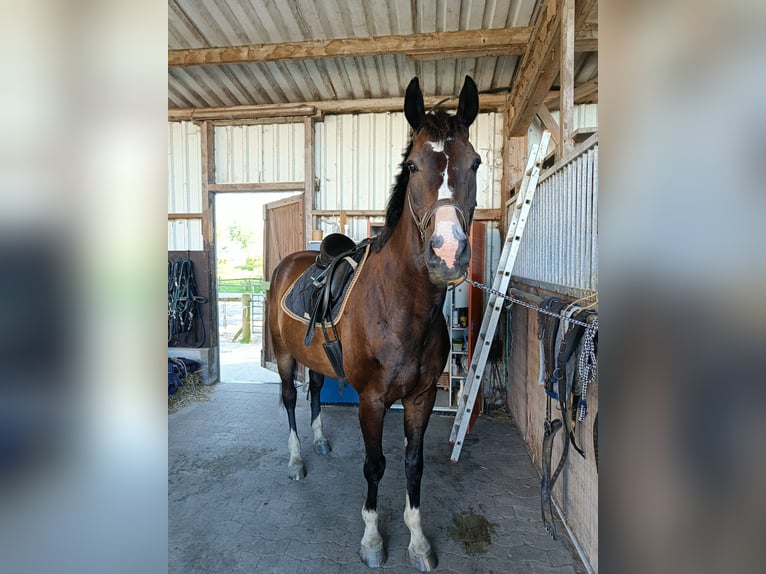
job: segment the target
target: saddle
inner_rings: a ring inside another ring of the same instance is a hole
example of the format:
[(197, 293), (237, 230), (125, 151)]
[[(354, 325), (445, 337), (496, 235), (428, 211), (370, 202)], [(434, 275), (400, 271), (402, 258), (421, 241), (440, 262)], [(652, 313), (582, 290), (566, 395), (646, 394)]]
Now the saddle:
[[(311, 312), (303, 344), (309, 346), (314, 340), (316, 323), (320, 325), (325, 339), (323, 347), (340, 381), (346, 379), (342, 364), (342, 348), (331, 314), (333, 309), (343, 295), (345, 286), (354, 273), (358, 264), (351, 256), (367, 243), (363, 242), (358, 245), (350, 238), (342, 234), (333, 233), (323, 239), (315, 264), (320, 273), (312, 278), (312, 292), (309, 300)], [(332, 330), (334, 339), (330, 338), (327, 328), (328, 322)]]

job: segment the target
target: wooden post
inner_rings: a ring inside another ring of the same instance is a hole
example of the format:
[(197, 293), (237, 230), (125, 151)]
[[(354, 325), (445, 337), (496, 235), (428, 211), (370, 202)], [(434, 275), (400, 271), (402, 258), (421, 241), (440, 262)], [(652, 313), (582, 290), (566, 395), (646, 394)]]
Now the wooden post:
[(214, 215), (213, 211), (214, 207), (214, 199), (211, 195), (209, 187), (215, 184), (215, 156), (214, 133), (214, 125), (210, 122), (202, 122), (201, 129), (201, 152), (202, 156), (201, 160), (202, 176), (202, 223), (203, 249), (211, 252), (214, 241)]
[(304, 236), (306, 243), (303, 248), (307, 248), (307, 242), (313, 236), (314, 220), (313, 214), (314, 208), (315, 182), (315, 168), (314, 164), (315, 146), (314, 118), (308, 117), (304, 119), (304, 137), (305, 141), (304, 150)]
[(500, 236), (503, 237), (508, 224), (506, 203), (510, 200), (512, 190), (521, 179), (527, 162), (528, 146), (527, 136), (511, 137), (510, 132), (511, 112), (507, 106), (504, 113), (503, 134), (503, 172), (501, 186), (501, 193)]
[[(210, 122), (206, 121), (201, 123), (201, 161), (202, 179), (201, 183), (202, 203), (202, 228), (203, 250), (209, 254), (209, 260), (207, 278), (209, 285), (210, 301), (209, 305), (207, 347), (218, 347), (217, 308), (217, 275), (215, 255), (214, 224), (214, 195), (208, 187), (215, 184), (215, 154), (214, 125)], [(217, 369), (218, 365), (216, 360), (214, 371), (210, 373), (211, 380), (218, 380), (219, 376)]]
[(346, 234), (346, 230), (345, 229), (347, 221), (347, 216), (345, 210), (341, 210), (340, 212), (339, 221), (340, 230), (338, 231), (342, 234)]
[(574, 47), (575, 25), (575, 0), (561, 0), (561, 49), (560, 72), (560, 119), (559, 123), (560, 131), (560, 146), (561, 158), (568, 158), (572, 153), (574, 144), (572, 139), (573, 125), (574, 83)]
[(242, 293), (242, 342), (248, 345), (251, 341), (251, 295), (248, 293)]

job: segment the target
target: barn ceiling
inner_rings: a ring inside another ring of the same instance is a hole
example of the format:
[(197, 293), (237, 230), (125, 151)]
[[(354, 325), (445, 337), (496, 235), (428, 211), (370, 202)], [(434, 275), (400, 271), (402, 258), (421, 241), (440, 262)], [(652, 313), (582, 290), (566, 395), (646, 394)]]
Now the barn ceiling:
[[(513, 85), (520, 60), (533, 33), (540, 0), (169, 0), (168, 110), (387, 98), (399, 98), (411, 77), (418, 76), (425, 95), (451, 95), (458, 92), (467, 73), (475, 79), (481, 93), (508, 93)], [(596, 8), (575, 40), (575, 86), (593, 85), (597, 74), (597, 45)]]

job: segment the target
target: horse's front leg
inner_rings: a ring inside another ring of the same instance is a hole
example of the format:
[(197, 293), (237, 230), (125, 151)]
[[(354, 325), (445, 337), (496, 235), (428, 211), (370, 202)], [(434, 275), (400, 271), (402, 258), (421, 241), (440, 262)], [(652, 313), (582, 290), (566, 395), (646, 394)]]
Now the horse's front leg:
[(321, 412), (320, 395), (322, 387), (324, 383), (324, 376), (314, 371), (309, 370), (309, 386), (311, 398), (311, 425), (314, 436), (314, 451), (319, 454), (328, 454), (331, 450), (331, 446), (329, 442), (323, 434)]
[(367, 567), (378, 567), (383, 565), (386, 559), (386, 552), (378, 528), (377, 496), (379, 483), (383, 476), (385, 469), (385, 458), (382, 451), (382, 432), (385, 407), (381, 400), (370, 400), (364, 396), (360, 396), (359, 415), (360, 424), (365, 444), (366, 453), (364, 467), (364, 473), (368, 486), (367, 496), (362, 509), (362, 517), (365, 524), (365, 528), (360, 549), (360, 558)]
[(423, 470), (423, 441), (425, 432), (436, 397), (436, 386), (432, 385), (428, 390), (419, 395), (403, 399), (406, 450), (405, 457), (405, 467), (407, 483), (407, 489), (404, 520), (411, 534), (408, 552), (411, 564), (421, 572), (428, 572), (437, 567), (437, 558), (422, 530), (420, 508), (421, 479)]

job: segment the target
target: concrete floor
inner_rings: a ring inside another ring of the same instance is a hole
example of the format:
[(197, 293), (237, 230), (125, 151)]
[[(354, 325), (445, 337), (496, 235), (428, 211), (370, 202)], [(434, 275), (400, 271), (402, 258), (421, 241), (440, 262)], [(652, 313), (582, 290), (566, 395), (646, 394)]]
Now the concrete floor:
[(224, 383), (279, 383), (280, 379), (277, 373), (260, 366), (262, 349), (259, 339), (258, 344), (248, 344), (220, 342), (220, 380)]
[[(312, 448), (308, 401), (299, 393), (297, 416), (307, 477), (298, 483), (287, 478), (287, 419), (278, 399), (279, 385), (220, 383), (209, 401), (194, 403), (169, 416), (169, 572), (178, 574), (243, 572), (331, 574), (369, 572), (356, 555), (364, 528), (360, 513), (367, 486), (362, 473), (363, 445), (355, 407), (323, 406), (324, 430), (334, 449), (328, 456), (317, 455)], [(449, 463), (451, 449), (447, 443), (453, 416), (433, 415), (427, 432), (422, 508), (423, 527), (439, 559), (437, 571), (467, 573), (581, 573), (585, 571), (567, 540), (553, 541), (544, 531), (540, 517), (539, 480), (514, 424), (480, 418), (464, 447), (458, 464)], [(385, 419), (384, 447), (388, 465), (379, 492), (380, 527), (389, 557), (380, 571), (413, 573), (406, 556), (409, 534), (402, 517), (405, 495), (402, 412), (390, 410)], [(468, 511), (486, 518), (496, 528), (486, 551), (472, 556), (450, 534), (454, 515)], [(565, 528), (558, 523), (560, 538)]]

